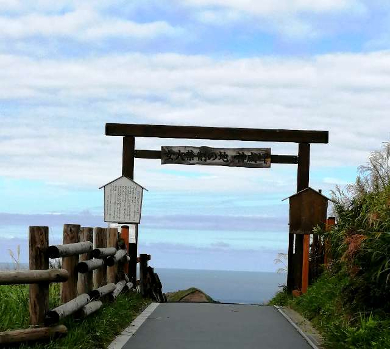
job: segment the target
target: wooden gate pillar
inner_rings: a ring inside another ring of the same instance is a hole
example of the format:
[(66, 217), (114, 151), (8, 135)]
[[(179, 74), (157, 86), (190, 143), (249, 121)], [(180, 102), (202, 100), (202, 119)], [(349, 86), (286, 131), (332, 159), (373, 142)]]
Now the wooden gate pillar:
[[(135, 136), (124, 136), (123, 139), (122, 165), (122, 175), (134, 180), (134, 170), (135, 148)], [(138, 234), (138, 224), (134, 224), (135, 230), (135, 243), (129, 244), (127, 251), (131, 259), (128, 270), (128, 276), (135, 287), (136, 284), (136, 272), (137, 264), (136, 260), (137, 256)]]
[[(302, 277), (303, 257), (304, 235), (299, 235), (289, 234), (288, 266), (287, 287), (289, 292), (296, 288), (301, 289), (302, 287)], [(297, 192), (309, 187), (310, 152), (310, 143), (299, 143), (298, 156), (297, 181)], [(294, 251), (294, 240), (295, 242), (295, 254)]]

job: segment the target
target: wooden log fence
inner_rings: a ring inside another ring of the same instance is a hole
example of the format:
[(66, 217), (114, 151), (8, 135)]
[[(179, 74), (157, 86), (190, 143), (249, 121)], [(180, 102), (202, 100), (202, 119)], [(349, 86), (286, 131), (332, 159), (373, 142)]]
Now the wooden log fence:
[(88, 260), (81, 262), (78, 263), (76, 267), (78, 273), (83, 273), (81, 274), (87, 273), (92, 271), (103, 267), (107, 265), (103, 259), (91, 259), (93, 260)]
[[(148, 292), (154, 288), (161, 291), (161, 285), (157, 274), (151, 275), (147, 263), (151, 259), (150, 255), (144, 254), (137, 258), (135, 244), (129, 242), (127, 225), (121, 232), (120, 237), (117, 228), (113, 229), (81, 227), (75, 224), (65, 224), (63, 231), (63, 244), (49, 246), (49, 227), (29, 227), (29, 264), (30, 270), (0, 272), (0, 285), (29, 284), (30, 290), (29, 298), (30, 324), (35, 327), (28, 329), (0, 332), (0, 345), (56, 338), (67, 334), (66, 326), (56, 324), (64, 318), (71, 315), (78, 319), (82, 319), (98, 311), (102, 306), (102, 300), (106, 299), (112, 302), (123, 292), (131, 290), (140, 292), (144, 291), (143, 295), (152, 298), (157, 301), (165, 301), (165, 297), (155, 296), (157, 292)], [(49, 309), (49, 283), (61, 283), (61, 305), (53, 309)], [(62, 258), (62, 269), (49, 269), (49, 258)], [(140, 262), (140, 280), (136, 281), (136, 268)], [(118, 264), (123, 264), (121, 273), (115, 273)], [(153, 277), (159, 281), (149, 285)]]
[(116, 287), (115, 283), (110, 283), (108, 284), (100, 287), (96, 289), (91, 291), (90, 294), (91, 299), (98, 299), (103, 297), (109, 294), (114, 291)]
[(0, 348), (8, 344), (14, 344), (24, 342), (30, 342), (40, 340), (51, 339), (58, 338), (67, 334), (67, 328), (63, 325), (59, 325), (54, 327), (47, 327), (33, 328), (18, 330), (4, 332), (0, 332)]
[(101, 308), (103, 304), (101, 301), (97, 300), (98, 301), (92, 301), (80, 309), (75, 315), (75, 316), (77, 319), (81, 319), (85, 318), (90, 315), (96, 312)]
[(112, 301), (114, 301), (122, 291), (126, 285), (126, 281), (124, 280), (121, 281), (117, 283), (115, 288), (113, 292), (109, 294), (109, 299)]
[(114, 256), (109, 256), (107, 259), (107, 266), (113, 266), (125, 258), (126, 258), (127, 254), (127, 251), (125, 250), (118, 250), (115, 254)]
[(78, 296), (70, 301), (58, 307), (47, 312), (45, 319), (45, 325), (51, 325), (57, 323), (62, 319), (74, 313), (86, 305), (90, 302), (90, 296), (87, 294), (83, 294)]
[(73, 256), (78, 256), (78, 255), (90, 252), (93, 250), (93, 246), (92, 242), (88, 241), (85, 242), (73, 243), (71, 243), (62, 245), (50, 246), (49, 246), (48, 250), (48, 254), (49, 258), (55, 258)]
[(118, 250), (114, 247), (111, 247), (107, 248), (97, 248), (92, 251), (92, 256), (95, 258), (103, 258), (115, 255), (117, 251)]
[(13, 271), (5, 273), (0, 273), (0, 285), (33, 284), (37, 284), (45, 282), (53, 282), (55, 283), (67, 281), (69, 274), (67, 270), (63, 269), (52, 269), (48, 270), (35, 270), (17, 271)]

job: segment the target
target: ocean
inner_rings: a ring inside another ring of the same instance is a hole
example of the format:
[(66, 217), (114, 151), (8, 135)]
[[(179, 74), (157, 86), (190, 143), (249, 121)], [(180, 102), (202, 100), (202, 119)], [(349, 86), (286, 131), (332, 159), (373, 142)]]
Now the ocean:
[(163, 287), (163, 292), (170, 292), (191, 287), (195, 287), (200, 289), (217, 301), (225, 303), (236, 303), (259, 304), (266, 303), (280, 290), (280, 286), (286, 284), (286, 274), (280, 274), (273, 272), (257, 272), (235, 271), (174, 269), (155, 268), (155, 272), (157, 272), (161, 280)]
[[(155, 268), (155, 272), (158, 273), (163, 286), (163, 292), (170, 292), (191, 287), (195, 287), (200, 289), (217, 301), (224, 303), (235, 303), (258, 304), (266, 303), (280, 290), (280, 286), (286, 284), (286, 274), (280, 274), (273, 272), (257, 272), (235, 271), (207, 270), (179, 269)], [(10, 263), (0, 263), (0, 270), (6, 269), (10, 270), (14, 269), (14, 265)], [(20, 267), (27, 269), (28, 265), (23, 263)]]

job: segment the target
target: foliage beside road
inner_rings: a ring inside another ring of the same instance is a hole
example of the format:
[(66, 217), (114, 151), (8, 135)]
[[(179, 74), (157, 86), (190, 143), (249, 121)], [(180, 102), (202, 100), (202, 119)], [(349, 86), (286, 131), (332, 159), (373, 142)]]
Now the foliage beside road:
[(270, 304), (288, 305), (300, 312), (322, 331), (330, 348), (390, 348), (390, 143), (380, 151), (375, 152), (371, 155), (368, 165), (361, 167), (361, 174), (354, 185), (350, 185), (343, 191), (337, 188), (333, 196), (337, 225), (327, 233), (318, 228), (317, 232), (325, 235), (330, 243), (332, 262), (327, 270), (309, 289), (306, 295), (293, 299), (284, 292), (277, 294)]
[[(70, 317), (60, 322), (68, 328), (68, 333), (65, 337), (44, 343), (39, 343), (31, 345), (22, 344), (19, 348), (24, 349), (30, 348), (39, 349), (79, 348), (86, 349), (106, 348), (111, 341), (150, 303), (150, 300), (144, 299), (137, 293), (133, 292), (128, 292), (118, 296), (115, 302), (111, 303), (104, 303), (102, 308), (96, 313), (81, 321), (74, 320)], [(4, 331), (14, 329), (28, 328), (29, 324), (28, 296), (29, 292), (29, 285), (13, 285), (11, 286), (0, 286), (0, 331)], [(60, 304), (60, 284), (52, 284), (50, 287), (50, 309)]]

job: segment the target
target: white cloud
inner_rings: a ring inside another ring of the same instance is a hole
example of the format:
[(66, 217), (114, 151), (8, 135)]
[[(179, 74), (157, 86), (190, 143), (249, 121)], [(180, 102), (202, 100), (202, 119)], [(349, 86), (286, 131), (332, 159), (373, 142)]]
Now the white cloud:
[(308, 12), (317, 13), (343, 11), (353, 9), (362, 6), (361, 2), (356, 0), (281, 0), (277, 1), (271, 0), (264, 0), (260, 1), (254, 0), (185, 0), (186, 4), (196, 7), (210, 7), (229, 8), (249, 13), (263, 16), (266, 15), (273, 15), (283, 13), (292, 14), (302, 12)]
[(367, 12), (366, 7), (360, 0), (284, 0), (280, 1), (268, 0), (256, 1), (258, 0), (186, 0), (185, 3), (190, 7), (195, 9), (195, 17), (202, 22), (219, 26), (238, 22), (245, 23), (251, 23), (251, 30), (258, 29), (264, 32), (278, 33), (282, 37), (289, 39), (308, 39), (315, 38), (322, 35), (316, 25), (316, 20), (321, 16), (329, 16), (348, 13), (348, 16), (355, 15), (361, 16)]
[(182, 30), (172, 26), (164, 21), (157, 21), (146, 23), (138, 23), (131, 20), (127, 20), (116, 17), (109, 17), (100, 13), (89, 7), (82, 7), (72, 11), (59, 14), (34, 13), (34, 12), (17, 16), (0, 16), (0, 38), (7, 39), (23, 39), (38, 36), (50, 38), (61, 37), (66, 37), (81, 41), (95, 39), (102, 39), (113, 36), (151, 39), (160, 36), (169, 36), (176, 35)]
[[(388, 115), (390, 86), (389, 51), (367, 54), (339, 54), (319, 56), (309, 59), (277, 58), (273, 57), (218, 60), (203, 56), (190, 56), (169, 54), (155, 55), (120, 55), (69, 60), (35, 59), (11, 55), (0, 56), (0, 98), (2, 127), (0, 131), (0, 160), (8, 165), (0, 168), (0, 176), (41, 179), (96, 187), (120, 173), (121, 139), (103, 136), (105, 122), (173, 124), (266, 128), (317, 129), (330, 130), (330, 145), (312, 145), (312, 163), (315, 167), (324, 166), (324, 177), (335, 177), (326, 173), (326, 166), (357, 166), (365, 162), (370, 151), (379, 147), (381, 142), (389, 139), (390, 119)], [(207, 192), (234, 190), (238, 182), (242, 191), (288, 191), (295, 179), (295, 169), (275, 165), (275, 171), (261, 171), (252, 170), (193, 167), (187, 170), (201, 172), (201, 176), (194, 178), (162, 173), (158, 161), (138, 161), (137, 175), (145, 186), (154, 190), (178, 190), (190, 188)], [(242, 146), (239, 142), (178, 141), (147, 139), (137, 139), (137, 148), (159, 148), (160, 144)], [(274, 153), (297, 153), (296, 145), (247, 142), (244, 146), (271, 146)], [(229, 170), (229, 176), (220, 177)], [(19, 168), (28, 168), (27, 173)]]

